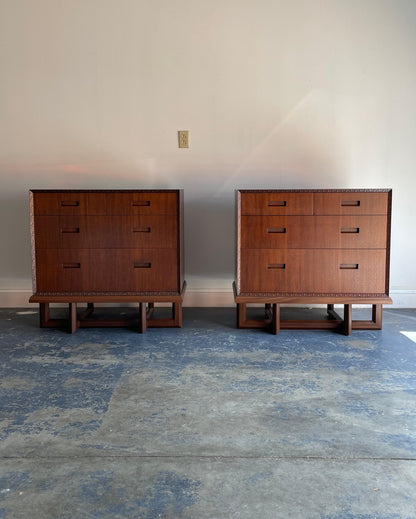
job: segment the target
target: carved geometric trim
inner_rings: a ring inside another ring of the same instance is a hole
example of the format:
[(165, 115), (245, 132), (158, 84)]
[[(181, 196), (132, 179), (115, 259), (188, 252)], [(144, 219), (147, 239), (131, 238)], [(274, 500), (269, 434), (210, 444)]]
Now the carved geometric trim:
[(292, 292), (240, 292), (239, 296), (246, 297), (309, 297), (344, 297), (348, 298), (352, 297), (359, 298), (385, 298), (387, 294), (373, 293), (323, 293), (301, 292), (294, 293)]
[(177, 193), (181, 189), (31, 189), (30, 192), (35, 193)]
[(343, 193), (375, 193), (390, 192), (392, 189), (387, 188), (385, 189), (241, 189), (235, 190), (241, 193), (293, 193)]
[(99, 297), (106, 296), (104, 297), (119, 296), (138, 296), (142, 297), (149, 296), (178, 296), (178, 291), (160, 292), (153, 291), (151, 292), (111, 292), (107, 291), (105, 292), (37, 292), (33, 295), (36, 297), (42, 296), (43, 297), (47, 296), (54, 297), (78, 296), (81, 297)]

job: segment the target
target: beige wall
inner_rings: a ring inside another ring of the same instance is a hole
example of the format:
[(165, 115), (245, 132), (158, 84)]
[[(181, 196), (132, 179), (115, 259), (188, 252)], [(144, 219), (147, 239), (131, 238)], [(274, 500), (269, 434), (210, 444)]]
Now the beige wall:
[[(407, 0), (0, 0), (0, 145), (1, 207), (0, 305), (24, 304), (31, 288), (30, 249), (28, 223), (28, 189), (34, 188), (185, 188), (186, 272), (189, 304), (230, 304), (233, 273), (234, 188), (289, 188), (293, 187), (352, 188), (392, 187), (394, 191), (392, 241), (391, 291), (397, 305), (416, 306), (415, 180), (416, 176), (416, 1)], [(190, 149), (177, 149), (178, 129), (190, 129)]]

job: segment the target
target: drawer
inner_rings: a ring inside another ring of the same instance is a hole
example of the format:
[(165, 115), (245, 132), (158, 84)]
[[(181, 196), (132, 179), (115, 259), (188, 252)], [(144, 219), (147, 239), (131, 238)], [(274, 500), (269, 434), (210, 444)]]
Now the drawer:
[(313, 295), (326, 294), (387, 294), (386, 283), (386, 252), (382, 250), (312, 250), (304, 249), (270, 250), (246, 249), (241, 252), (241, 292), (253, 294), (258, 293), (284, 293)]
[(112, 250), (90, 249), (74, 250), (70, 249), (64, 250), (45, 249), (37, 251), (36, 258), (36, 283), (38, 292), (66, 293), (81, 292), (115, 292), (178, 291), (178, 275), (175, 249), (166, 249), (156, 250), (148, 249), (136, 250), (132, 249)]
[(120, 215), (146, 215), (150, 214), (159, 215), (178, 215), (178, 192), (125, 192), (123, 193), (107, 193), (107, 214)]
[(295, 192), (273, 191), (271, 192), (240, 192), (241, 200), (241, 215), (313, 215), (313, 193)]
[(89, 193), (71, 192), (33, 192), (34, 215), (102, 215), (106, 214), (106, 195), (103, 193)]
[(392, 192), (339, 192), (314, 193), (314, 211), (316, 215), (382, 215), (388, 214), (389, 208), (389, 199)]
[(247, 248), (328, 248), (386, 248), (387, 242), (387, 222), (385, 216), (377, 216), (247, 216), (241, 216), (241, 248)]
[(64, 216), (35, 216), (35, 238), (38, 249), (53, 248), (57, 249), (88, 248), (94, 249), (99, 248), (113, 249), (118, 248), (177, 248), (177, 217), (168, 215), (109, 216)]

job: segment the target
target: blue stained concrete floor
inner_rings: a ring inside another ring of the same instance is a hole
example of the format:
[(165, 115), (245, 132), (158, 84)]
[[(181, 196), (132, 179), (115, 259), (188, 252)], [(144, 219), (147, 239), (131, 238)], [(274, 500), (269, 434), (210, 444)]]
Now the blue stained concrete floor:
[[(39, 329), (37, 311), (0, 309), (0, 518), (185, 518), (416, 519), (416, 310), (384, 310), (383, 331), (355, 331), (348, 337), (329, 331), (282, 330), (276, 337), (262, 330), (236, 330), (234, 309), (184, 309), (183, 329), (148, 329), (144, 335), (127, 329), (82, 329), (71, 335), (61, 330)], [(361, 317), (362, 310), (354, 310), (354, 318)]]

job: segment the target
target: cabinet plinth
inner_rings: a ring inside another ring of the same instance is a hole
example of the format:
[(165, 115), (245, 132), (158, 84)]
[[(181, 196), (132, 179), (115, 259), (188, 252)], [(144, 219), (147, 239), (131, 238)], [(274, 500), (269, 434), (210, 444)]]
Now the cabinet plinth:
[[(32, 254), (33, 294), (29, 301), (40, 304), (40, 323), (42, 327), (65, 325), (73, 332), (79, 327), (102, 326), (124, 326), (137, 325), (142, 332), (149, 326), (167, 326), (180, 327), (182, 323), (182, 300), (186, 285), (183, 275), (183, 194), (181, 190), (30, 190), (30, 205)], [(94, 303), (138, 303), (139, 310), (133, 319), (93, 319)], [(50, 319), (49, 303), (69, 303), (68, 320)], [(154, 305), (160, 302), (172, 304), (172, 318), (154, 318)], [(77, 303), (87, 303), (86, 310), (77, 309)]]
[[(391, 304), (389, 293), (389, 269), (392, 190), (236, 190), (236, 267), (234, 287), (234, 295), (237, 306), (237, 326), (241, 328), (257, 328), (271, 326), (275, 334), (282, 328), (339, 328), (348, 334), (354, 329), (381, 329), (382, 304)], [(316, 321), (312, 320), (285, 321), (280, 319), (280, 304), (327, 304), (328, 319)], [(370, 304), (373, 308), (371, 321), (353, 321), (351, 309), (351, 304)], [(259, 303), (267, 305), (264, 319), (247, 319), (246, 306), (250, 303)], [(334, 309), (334, 304), (344, 304), (344, 318), (340, 318)]]

